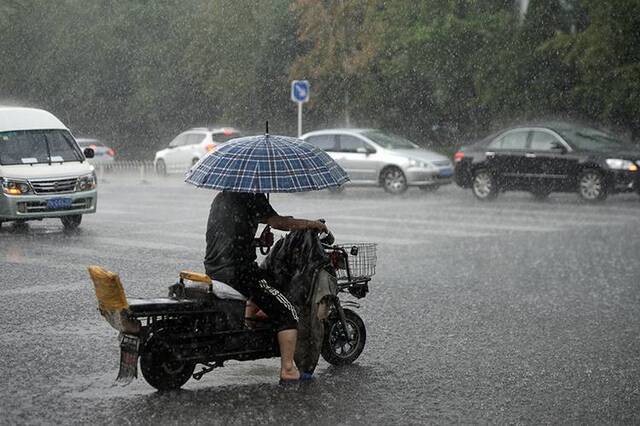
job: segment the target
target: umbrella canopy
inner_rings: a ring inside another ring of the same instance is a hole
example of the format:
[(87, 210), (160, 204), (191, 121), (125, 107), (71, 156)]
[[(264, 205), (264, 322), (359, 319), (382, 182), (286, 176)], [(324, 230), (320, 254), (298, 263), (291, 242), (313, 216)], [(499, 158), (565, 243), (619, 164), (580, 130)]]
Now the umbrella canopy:
[(258, 193), (299, 192), (318, 190), (340, 186), (349, 180), (345, 171), (325, 152), (302, 140), (290, 137), (265, 134), (265, 135), (238, 138), (228, 142), (205, 156), (187, 172), (185, 181), (196, 186), (226, 191)]

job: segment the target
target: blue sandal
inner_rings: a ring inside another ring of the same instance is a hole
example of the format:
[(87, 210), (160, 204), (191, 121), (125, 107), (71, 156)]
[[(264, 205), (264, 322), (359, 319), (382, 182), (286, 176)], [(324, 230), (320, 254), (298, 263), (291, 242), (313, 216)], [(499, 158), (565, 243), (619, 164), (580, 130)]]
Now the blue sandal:
[(314, 377), (312, 372), (302, 372), (299, 379), (300, 382), (307, 382), (315, 380), (315, 377)]

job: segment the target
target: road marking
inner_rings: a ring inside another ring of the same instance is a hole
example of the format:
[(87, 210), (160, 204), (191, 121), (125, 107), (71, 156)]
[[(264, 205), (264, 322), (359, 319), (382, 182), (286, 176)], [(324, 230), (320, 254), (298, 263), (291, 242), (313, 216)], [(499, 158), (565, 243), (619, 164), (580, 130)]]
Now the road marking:
[(556, 210), (552, 207), (558, 207), (567, 208), (563, 205), (561, 206), (550, 206), (544, 209), (536, 208), (516, 209), (511, 206), (480, 207), (448, 206), (437, 213), (449, 215), (458, 215), (462, 217), (479, 217), (489, 216), (494, 217), (500, 215), (517, 220), (542, 219), (542, 217), (549, 217), (552, 219), (564, 220), (564, 219), (576, 222), (586, 219), (599, 221), (603, 219), (608, 221), (604, 223), (608, 225), (613, 217), (630, 221), (636, 221), (640, 220), (640, 216), (637, 215), (637, 211), (629, 210), (627, 215), (625, 211), (619, 211), (613, 212), (612, 209), (594, 210), (589, 209), (590, 206), (582, 206), (576, 205), (570, 210)]
[(69, 263), (67, 259), (59, 261), (50, 261), (41, 256), (37, 258), (20, 255), (19, 256), (7, 254), (3, 260), (2, 258), (3, 263), (9, 264), (26, 265), (33, 265), (42, 266), (53, 269), (76, 270), (86, 270), (86, 266), (75, 263)]
[[(401, 227), (394, 227), (393, 232), (397, 231), (407, 229), (407, 224), (428, 226), (437, 225), (446, 225), (455, 227), (455, 229), (442, 230), (434, 229), (420, 229), (410, 228), (411, 232), (422, 232), (463, 237), (466, 236), (474, 236), (472, 232), (464, 230), (462, 228), (476, 228), (488, 230), (505, 231), (534, 232), (553, 232), (561, 230), (561, 228), (553, 226), (518, 225), (462, 222), (443, 219), (421, 219), (387, 218), (360, 216), (337, 216), (331, 218), (332, 223), (336, 220), (343, 220), (351, 222), (350, 226), (359, 226), (355, 223), (370, 224), (370, 222), (389, 223), (396, 223), (402, 225)], [(491, 233), (484, 233), (477, 236), (483, 236), (492, 235)]]
[(369, 234), (356, 234), (340, 233), (340, 241), (337, 242), (339, 245), (341, 241), (358, 242), (372, 242), (380, 244), (397, 245), (403, 246), (420, 245), (426, 242), (414, 239), (407, 239), (388, 237), (379, 237)]
[(98, 237), (93, 239), (93, 242), (116, 246), (137, 248), (159, 250), (171, 250), (183, 252), (185, 251), (190, 252), (196, 252), (201, 253), (203, 249), (170, 243), (166, 243), (146, 241), (135, 239), (129, 239), (113, 237)]
[[(479, 238), (492, 236), (496, 233), (485, 232), (463, 231), (452, 229), (418, 229), (396, 228), (392, 230), (388, 227), (383, 227), (365, 223), (342, 225), (332, 224), (328, 225), (342, 241), (346, 232), (341, 231), (343, 229), (350, 232), (362, 229), (366, 231), (361, 234), (365, 239), (370, 239), (378, 232), (383, 235), (375, 236), (381, 240), (388, 241), (396, 240), (399, 241), (407, 241), (418, 244), (424, 244), (425, 241), (415, 237), (424, 236), (439, 236), (463, 238)], [(401, 231), (409, 231), (414, 238), (402, 238)]]
[(204, 231), (200, 233), (188, 232), (167, 232), (163, 230), (146, 230), (142, 231), (138, 231), (130, 233), (129, 235), (159, 236), (169, 237), (178, 239), (183, 240), (191, 240), (200, 242), (203, 250), (206, 242), (206, 236)]
[(2, 292), (3, 295), (21, 295), (36, 294), (60, 292), (65, 291), (79, 290), (86, 287), (90, 284), (90, 280), (81, 282), (71, 283), (66, 282), (65, 284), (57, 285), (31, 285), (27, 287), (9, 289)]

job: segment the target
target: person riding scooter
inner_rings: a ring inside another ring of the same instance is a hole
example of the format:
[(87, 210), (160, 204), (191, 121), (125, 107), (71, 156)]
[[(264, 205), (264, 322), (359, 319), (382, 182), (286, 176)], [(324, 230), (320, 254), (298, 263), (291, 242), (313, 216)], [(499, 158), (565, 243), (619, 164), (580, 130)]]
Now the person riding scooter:
[(265, 194), (222, 191), (212, 201), (207, 225), (206, 240), (206, 252), (204, 262), (206, 274), (213, 279), (227, 283), (264, 311), (277, 326), (281, 360), (280, 383), (297, 382), (300, 378), (300, 374), (294, 363), (294, 354), (296, 346), (298, 315), (296, 309), (290, 301), (270, 284), (271, 278), (268, 273), (257, 266), (254, 239), (259, 223), (267, 224), (275, 229), (286, 231), (308, 229), (327, 232), (326, 224), (317, 221), (280, 216), (270, 204)]

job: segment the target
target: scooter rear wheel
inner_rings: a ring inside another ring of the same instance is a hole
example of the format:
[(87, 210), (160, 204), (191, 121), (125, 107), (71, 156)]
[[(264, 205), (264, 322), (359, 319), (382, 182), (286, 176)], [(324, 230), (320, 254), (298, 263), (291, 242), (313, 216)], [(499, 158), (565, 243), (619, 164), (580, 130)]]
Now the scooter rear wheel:
[(140, 364), (142, 375), (149, 384), (158, 390), (173, 390), (181, 388), (189, 379), (193, 374), (195, 367), (195, 362), (178, 360), (171, 348), (163, 338), (163, 332), (157, 332), (152, 335), (149, 340), (145, 343), (144, 348), (140, 356)]
[(331, 315), (325, 324), (325, 333), (321, 353), (324, 360), (333, 365), (347, 365), (353, 363), (360, 355), (364, 348), (366, 340), (366, 330), (363, 320), (353, 311), (348, 309), (344, 309), (348, 332), (346, 336), (343, 330), (344, 328), (338, 314)]

